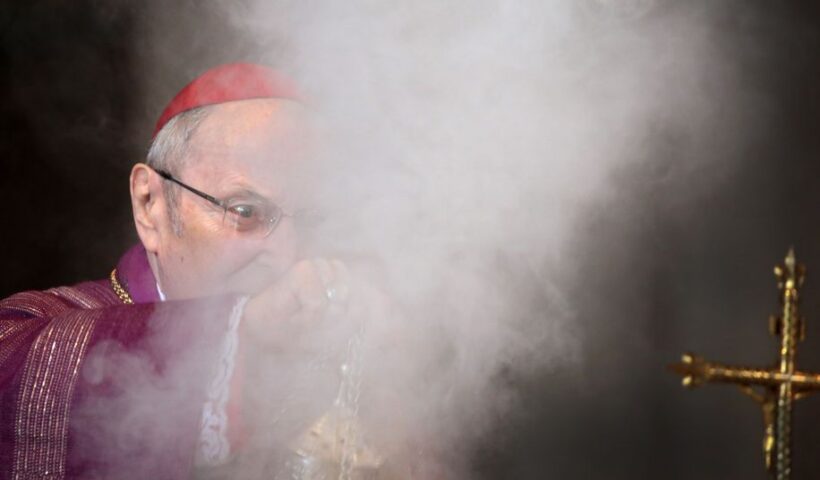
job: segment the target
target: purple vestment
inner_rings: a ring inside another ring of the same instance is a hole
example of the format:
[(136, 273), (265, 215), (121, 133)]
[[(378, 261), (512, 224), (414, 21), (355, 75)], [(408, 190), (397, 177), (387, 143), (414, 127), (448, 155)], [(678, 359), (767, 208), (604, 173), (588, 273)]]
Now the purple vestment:
[(118, 263), (117, 277), (135, 303), (126, 306), (106, 279), (71, 286), (19, 293), (0, 301), (0, 479), (67, 478), (187, 478), (190, 474), (204, 392), (207, 383), (212, 351), (224, 331), (231, 305), (230, 298), (160, 302), (155, 280), (142, 245), (130, 249)]

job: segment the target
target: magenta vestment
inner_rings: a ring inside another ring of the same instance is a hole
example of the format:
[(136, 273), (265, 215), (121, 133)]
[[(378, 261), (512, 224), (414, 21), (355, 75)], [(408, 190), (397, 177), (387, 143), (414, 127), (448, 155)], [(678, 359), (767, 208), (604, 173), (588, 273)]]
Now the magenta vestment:
[(210, 356), (225, 327), (231, 306), (228, 298), (159, 302), (156, 283), (142, 246), (135, 246), (124, 255), (117, 266), (117, 277), (135, 303), (126, 306), (114, 291), (109, 280), (90, 281), (73, 286), (19, 293), (0, 301), (0, 480), (46, 478), (189, 478), (209, 368)]

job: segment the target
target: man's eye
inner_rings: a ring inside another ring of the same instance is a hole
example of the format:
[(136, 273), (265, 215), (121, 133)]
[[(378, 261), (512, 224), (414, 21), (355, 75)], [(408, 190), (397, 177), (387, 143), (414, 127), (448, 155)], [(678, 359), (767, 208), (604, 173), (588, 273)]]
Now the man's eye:
[(256, 207), (251, 205), (237, 205), (229, 208), (228, 210), (232, 213), (244, 219), (248, 219), (253, 218), (256, 212)]

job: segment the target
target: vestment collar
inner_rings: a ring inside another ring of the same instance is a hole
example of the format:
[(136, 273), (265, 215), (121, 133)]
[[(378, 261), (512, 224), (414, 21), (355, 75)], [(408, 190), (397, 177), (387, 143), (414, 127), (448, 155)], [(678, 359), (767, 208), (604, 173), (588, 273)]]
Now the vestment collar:
[(121, 258), (118, 263), (117, 268), (116, 275), (119, 281), (126, 290), (135, 303), (148, 303), (161, 301), (156, 280), (148, 262), (147, 254), (142, 244), (137, 244), (129, 249)]

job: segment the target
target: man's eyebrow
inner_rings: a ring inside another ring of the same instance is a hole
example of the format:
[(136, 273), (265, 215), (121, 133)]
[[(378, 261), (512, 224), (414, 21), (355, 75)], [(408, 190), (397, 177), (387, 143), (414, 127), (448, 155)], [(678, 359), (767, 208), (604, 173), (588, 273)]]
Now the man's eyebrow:
[(229, 190), (225, 197), (227, 200), (239, 198), (253, 200), (265, 203), (276, 203), (272, 199), (253, 190), (247, 187), (237, 187), (237, 188)]
[(239, 188), (230, 190), (226, 197), (230, 198), (243, 197), (248, 197), (252, 199), (259, 200), (269, 201), (269, 199), (255, 191), (247, 188)]

